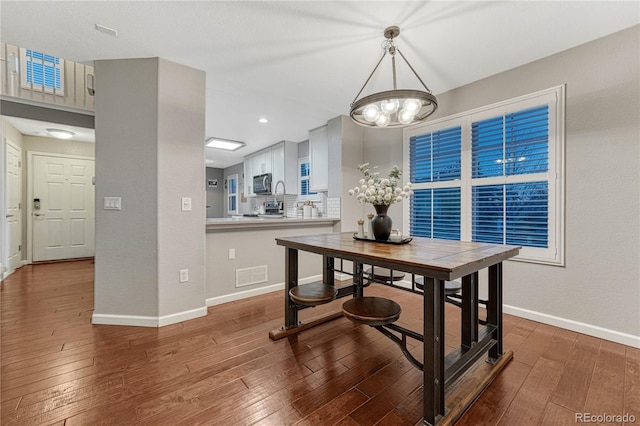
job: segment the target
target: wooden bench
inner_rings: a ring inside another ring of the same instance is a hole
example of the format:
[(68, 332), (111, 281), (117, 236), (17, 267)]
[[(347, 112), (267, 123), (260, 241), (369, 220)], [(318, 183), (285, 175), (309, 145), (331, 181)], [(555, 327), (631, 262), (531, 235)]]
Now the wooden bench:
[(311, 283), (309, 284), (299, 285), (290, 289), (289, 294), (290, 297), (293, 302), (299, 305), (306, 306), (314, 306), (331, 302), (336, 298), (338, 291), (334, 286), (325, 285), (324, 283)]
[(358, 297), (349, 300), (343, 304), (342, 309), (344, 316), (355, 322), (372, 326), (388, 325), (396, 321), (399, 317), (401, 312), (401, 308), (399, 304), (389, 299), (378, 297)]

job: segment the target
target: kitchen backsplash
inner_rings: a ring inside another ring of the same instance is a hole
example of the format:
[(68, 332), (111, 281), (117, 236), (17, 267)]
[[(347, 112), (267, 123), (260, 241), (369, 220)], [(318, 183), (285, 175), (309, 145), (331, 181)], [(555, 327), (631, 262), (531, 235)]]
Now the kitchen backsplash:
[[(309, 200), (318, 208), (321, 217), (340, 218), (340, 211), (341, 203), (340, 197), (335, 197), (329, 198), (321, 194), (317, 194), (317, 197), (305, 197), (294, 195), (286, 195), (284, 199), (288, 217), (298, 217), (298, 206)], [(258, 196), (248, 200), (248, 204), (251, 211), (243, 212), (244, 213), (250, 213), (258, 209), (263, 202), (273, 201), (273, 196)], [(282, 199), (282, 195), (278, 195), (278, 200)]]

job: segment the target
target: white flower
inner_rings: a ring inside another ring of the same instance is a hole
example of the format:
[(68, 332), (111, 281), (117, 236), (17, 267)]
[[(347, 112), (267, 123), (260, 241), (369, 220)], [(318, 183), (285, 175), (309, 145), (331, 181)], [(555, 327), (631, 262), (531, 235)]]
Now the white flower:
[(402, 172), (397, 166), (393, 166), (387, 177), (381, 177), (379, 172), (373, 170), (378, 166), (369, 167), (369, 163), (358, 165), (358, 170), (363, 173), (364, 177), (359, 180), (359, 184), (347, 192), (351, 196), (356, 196), (357, 200), (362, 203), (367, 203), (387, 205), (402, 201), (404, 199), (414, 194), (409, 181), (403, 186), (401, 178)]

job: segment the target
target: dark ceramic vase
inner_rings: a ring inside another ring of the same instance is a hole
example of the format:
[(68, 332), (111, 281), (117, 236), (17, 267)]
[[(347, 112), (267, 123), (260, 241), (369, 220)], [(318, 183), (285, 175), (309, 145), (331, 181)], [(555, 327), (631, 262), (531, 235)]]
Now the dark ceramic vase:
[(389, 206), (381, 204), (379, 205), (373, 204), (377, 214), (373, 218), (371, 222), (373, 234), (376, 240), (387, 241), (389, 238), (392, 228), (392, 220), (387, 214)]

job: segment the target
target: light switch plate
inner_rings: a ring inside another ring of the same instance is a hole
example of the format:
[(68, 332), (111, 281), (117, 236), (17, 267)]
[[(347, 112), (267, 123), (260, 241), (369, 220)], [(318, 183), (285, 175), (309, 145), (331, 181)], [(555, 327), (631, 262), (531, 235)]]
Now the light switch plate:
[(189, 197), (182, 197), (181, 202), (181, 206), (182, 206), (181, 210), (184, 211), (192, 211), (192, 199)]
[(189, 281), (189, 270), (187, 269), (181, 269), (179, 272), (179, 281), (180, 283), (184, 283)]
[(121, 207), (121, 197), (104, 197), (104, 210), (122, 210)]

